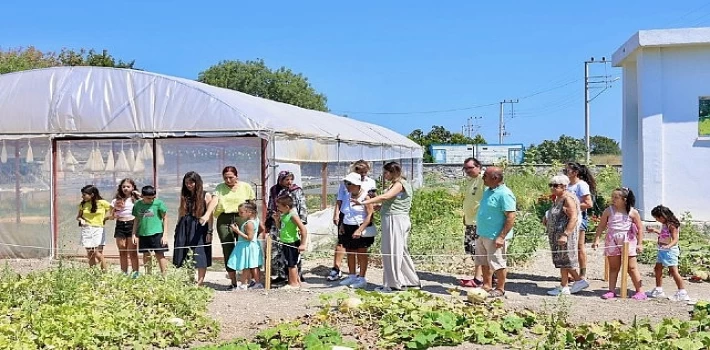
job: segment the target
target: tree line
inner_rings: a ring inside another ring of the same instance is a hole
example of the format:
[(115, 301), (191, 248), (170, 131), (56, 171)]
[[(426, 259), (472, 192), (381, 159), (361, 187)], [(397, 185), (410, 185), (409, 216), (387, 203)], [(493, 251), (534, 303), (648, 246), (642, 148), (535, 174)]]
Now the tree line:
[[(328, 111), (326, 95), (316, 91), (306, 77), (285, 67), (274, 69), (268, 68), (262, 59), (244, 61), (234, 60), (226, 60), (209, 67), (198, 74), (198, 81), (214, 86), (236, 90), (252, 95), (305, 108), (322, 111)], [(35, 69), (63, 66), (92, 66), (137, 69), (135, 60), (126, 61), (114, 58), (106, 49), (99, 52), (93, 49), (63, 49), (59, 52), (41, 51), (31, 46), (26, 48), (0, 50), (0, 74)]]

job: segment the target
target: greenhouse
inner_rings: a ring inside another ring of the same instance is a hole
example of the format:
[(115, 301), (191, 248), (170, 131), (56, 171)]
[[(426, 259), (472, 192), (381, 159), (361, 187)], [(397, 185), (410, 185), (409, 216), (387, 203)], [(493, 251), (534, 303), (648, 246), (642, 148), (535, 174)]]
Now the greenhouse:
[[(30, 258), (85, 255), (79, 244), (79, 230), (75, 220), (81, 187), (90, 183), (98, 187), (103, 197), (110, 201), (115, 195), (119, 181), (124, 178), (133, 178), (139, 187), (149, 184), (157, 187), (159, 196), (169, 208), (169, 228), (175, 225), (182, 176), (188, 171), (196, 171), (202, 175), (207, 191), (221, 182), (221, 169), (229, 164), (237, 167), (240, 181), (251, 183), (262, 206), (278, 171), (289, 170), (295, 173), (297, 182), (306, 192), (310, 213), (322, 210), (333, 204), (339, 181), (352, 161), (363, 159), (372, 162), (374, 176), (379, 176), (383, 162), (398, 160), (416, 187), (422, 184), (422, 148), (406, 137), (384, 127), (322, 112), (310, 110), (196, 82), (191, 80), (135, 70), (92, 67), (58, 67), (0, 75), (0, 258)], [(107, 256), (117, 256), (113, 235), (114, 223), (110, 221), (106, 224)], [(168, 232), (168, 240), (172, 246), (172, 232)]]

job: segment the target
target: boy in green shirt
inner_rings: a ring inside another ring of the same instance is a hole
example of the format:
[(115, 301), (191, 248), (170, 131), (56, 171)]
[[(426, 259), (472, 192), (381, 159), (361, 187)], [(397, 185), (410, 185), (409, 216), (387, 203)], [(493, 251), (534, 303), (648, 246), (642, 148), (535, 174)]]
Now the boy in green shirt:
[(300, 280), (297, 267), (300, 257), (300, 253), (306, 250), (307, 234), (306, 228), (295, 209), (293, 199), (287, 195), (276, 198), (276, 206), (278, 213), (274, 213), (273, 217), (276, 227), (280, 227), (280, 243), (283, 244), (283, 253), (288, 271), (288, 284), (282, 288), (286, 289), (295, 289), (300, 288)]
[(136, 202), (133, 207), (132, 214), (135, 218), (133, 228), (132, 237), (133, 243), (138, 245), (138, 251), (143, 253), (144, 257), (144, 265), (148, 274), (152, 273), (150, 263), (151, 251), (154, 251), (161, 273), (165, 276), (167, 263), (164, 252), (168, 251), (167, 240), (162, 236), (167, 229), (166, 207), (163, 201), (156, 199), (156, 189), (149, 185), (142, 188), (142, 199)]

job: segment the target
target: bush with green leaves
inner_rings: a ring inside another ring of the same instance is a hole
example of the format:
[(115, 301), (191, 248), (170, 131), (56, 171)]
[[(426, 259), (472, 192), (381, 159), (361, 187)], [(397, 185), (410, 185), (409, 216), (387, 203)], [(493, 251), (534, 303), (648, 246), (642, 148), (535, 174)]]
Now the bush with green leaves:
[(183, 346), (195, 341), (207, 341), (217, 336), (218, 324), (206, 315), (206, 307), (213, 292), (209, 289), (196, 287), (185, 272), (174, 272), (166, 277), (152, 276), (141, 276), (135, 280), (121, 274), (101, 272), (97, 269), (89, 269), (84, 266), (76, 267), (62, 263), (57, 267), (21, 276), (6, 266), (0, 273), (0, 314), (6, 315), (0, 319), (0, 349), (32, 349), (36, 348), (59, 349), (108, 349)]

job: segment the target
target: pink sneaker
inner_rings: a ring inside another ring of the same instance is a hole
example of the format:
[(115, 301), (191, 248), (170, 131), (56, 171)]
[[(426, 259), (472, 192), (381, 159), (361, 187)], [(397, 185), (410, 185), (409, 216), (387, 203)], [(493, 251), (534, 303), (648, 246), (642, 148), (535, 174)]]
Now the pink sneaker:
[(614, 292), (612, 291), (608, 291), (608, 292), (602, 295), (601, 298), (606, 300), (610, 299), (614, 299), (616, 296)]
[(648, 296), (645, 293), (641, 292), (636, 292), (631, 298), (635, 300), (647, 300)]

